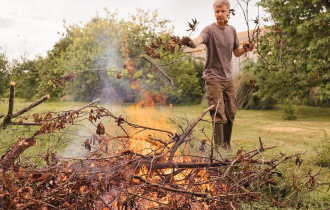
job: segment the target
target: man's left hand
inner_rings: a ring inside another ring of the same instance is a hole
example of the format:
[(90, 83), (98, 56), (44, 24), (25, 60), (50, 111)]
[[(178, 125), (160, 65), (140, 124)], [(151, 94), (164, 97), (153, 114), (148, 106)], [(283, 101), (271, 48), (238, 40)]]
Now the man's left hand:
[(247, 43), (243, 42), (243, 49), (247, 52), (248, 51), (252, 51), (254, 48), (254, 43)]

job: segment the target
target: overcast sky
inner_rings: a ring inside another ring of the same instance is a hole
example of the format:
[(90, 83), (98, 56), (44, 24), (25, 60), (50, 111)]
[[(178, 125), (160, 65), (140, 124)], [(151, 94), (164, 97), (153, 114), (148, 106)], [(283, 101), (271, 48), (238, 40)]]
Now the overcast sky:
[[(23, 55), (31, 59), (38, 55), (45, 56), (48, 50), (52, 49), (53, 45), (59, 40), (60, 36), (59, 32), (63, 32), (63, 18), (69, 24), (84, 24), (97, 14), (104, 16), (104, 8), (113, 11), (117, 10), (120, 17), (126, 17), (129, 13), (134, 14), (137, 8), (145, 10), (158, 10), (159, 18), (164, 19), (168, 19), (175, 28), (175, 35), (183, 36), (190, 34), (185, 30), (188, 28), (187, 23), (192, 18), (196, 18), (199, 23), (197, 30), (191, 37), (197, 36), (204, 27), (214, 22), (213, 5), (214, 0), (0, 0), (0, 42), (1, 52), (4, 52), (9, 60), (18, 59)], [(247, 30), (246, 24), (240, 8), (237, 4), (237, 0), (230, 0), (232, 9), (234, 7), (236, 11), (236, 15), (230, 18), (230, 24), (234, 26), (238, 32)], [(250, 11), (250, 18), (253, 19), (257, 16), (257, 8), (255, 5), (256, 0), (252, 0), (249, 7)]]

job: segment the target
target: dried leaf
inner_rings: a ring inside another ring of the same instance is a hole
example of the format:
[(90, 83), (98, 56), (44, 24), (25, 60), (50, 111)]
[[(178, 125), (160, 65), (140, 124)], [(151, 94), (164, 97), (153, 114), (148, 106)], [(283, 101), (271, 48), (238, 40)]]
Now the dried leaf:
[(103, 124), (101, 123), (100, 122), (97, 126), (96, 134), (100, 135), (104, 135), (105, 133), (105, 128)]

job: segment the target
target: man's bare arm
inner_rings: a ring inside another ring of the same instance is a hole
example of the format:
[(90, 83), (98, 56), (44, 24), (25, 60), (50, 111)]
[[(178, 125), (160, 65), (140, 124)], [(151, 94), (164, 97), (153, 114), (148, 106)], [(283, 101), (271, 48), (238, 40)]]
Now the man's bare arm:
[(199, 36), (189, 41), (189, 43), (188, 47), (192, 48), (196, 48), (198, 46), (203, 43), (204, 40), (203, 39), (201, 36)]
[(238, 57), (239, 57), (249, 51), (252, 51), (254, 47), (254, 45), (255, 44), (251, 43), (247, 45), (244, 43), (243, 44), (243, 48), (238, 48), (233, 51), (235, 56)]

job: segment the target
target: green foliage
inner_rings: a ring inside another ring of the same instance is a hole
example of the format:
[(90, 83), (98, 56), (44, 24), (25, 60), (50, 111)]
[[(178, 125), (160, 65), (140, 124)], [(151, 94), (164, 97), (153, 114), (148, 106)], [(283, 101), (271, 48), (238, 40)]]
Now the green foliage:
[(263, 101), (258, 97), (257, 92), (259, 89), (258, 85), (256, 84), (256, 80), (248, 73), (246, 72), (242, 74), (235, 78), (235, 80), (237, 91), (237, 100), (238, 108), (241, 109), (272, 109), (275, 103), (272, 99), (268, 99)]
[(321, 201), (321, 198), (318, 202), (313, 202), (310, 193), (318, 187), (317, 183), (313, 183), (312, 174), (305, 174), (300, 171), (299, 167), (291, 163), (286, 166), (291, 169), (281, 169), (275, 172), (272, 176), (268, 177), (268, 182), (266, 186), (260, 189), (261, 193), (261, 197), (260, 202), (253, 207), (253, 209), (293, 209), (299, 209), (304, 208), (309, 209), (326, 209), (327, 204), (326, 201)]
[(283, 113), (282, 118), (285, 120), (295, 120), (297, 119), (296, 114), (296, 110), (292, 102), (288, 102), (290, 103), (285, 104), (283, 108)]
[(317, 148), (317, 152), (318, 154), (316, 158), (316, 164), (322, 167), (325, 167), (330, 168), (330, 142), (327, 136), (327, 134), (325, 131), (325, 138), (322, 142), (321, 145)]
[(273, 19), (274, 26), (266, 27), (266, 33), (257, 42), (257, 50), (261, 55), (255, 64), (248, 66), (248, 70), (253, 73), (260, 88), (257, 93), (262, 101), (270, 99), (282, 102), (286, 99), (294, 99), (303, 104), (325, 106), (330, 106), (330, 91), (329, 80), (330, 82), (329, 65), (329, 32), (330, 14), (328, 10), (327, 2), (322, 0), (300, 0), (296, 1), (282, 0), (261, 0), (260, 5), (264, 7), (266, 11), (270, 13)]
[(0, 52), (0, 100), (2, 95), (3, 96), (5, 92), (7, 89), (9, 82), (9, 74), (8, 65), (8, 61), (5, 55), (5, 54)]
[(71, 45), (72, 41), (71, 37), (70, 37), (72, 33), (71, 31), (67, 29), (67, 31), (66, 35), (57, 42), (54, 46), (52, 50), (47, 53), (47, 57), (45, 58), (39, 58), (38, 61), (38, 67), (40, 78), (40, 80), (38, 88), (38, 92), (35, 96), (40, 97), (46, 94), (50, 94), (52, 98), (53, 97), (59, 97), (64, 95), (64, 91), (63, 88), (59, 88), (55, 89), (53, 87), (53, 83), (52, 81), (57, 78), (62, 77), (64, 73), (62, 69), (58, 67), (61, 62), (61, 56), (66, 52), (67, 48)]
[[(17, 96), (29, 99), (38, 98), (46, 94), (50, 94), (52, 98), (60, 98), (66, 95), (65, 99), (90, 101), (95, 98), (107, 99), (114, 103), (129, 102), (136, 102), (142, 99), (147, 92), (154, 96), (162, 94), (162, 98), (168, 97), (167, 103), (199, 103), (203, 95), (203, 83), (201, 79), (203, 64), (194, 60), (186, 54), (177, 45), (174, 53), (169, 49), (163, 48), (157, 49), (163, 58), (158, 60), (147, 57), (173, 79), (176, 86), (172, 86), (168, 79), (140, 56), (145, 54), (144, 48), (160, 38), (169, 44), (173, 29), (168, 26), (168, 20), (159, 20), (156, 12), (149, 13), (138, 9), (136, 14), (126, 19), (120, 19), (117, 14), (106, 11), (105, 17), (96, 16), (84, 26), (74, 25), (65, 26), (65, 32), (60, 39), (48, 53), (45, 58), (39, 57), (33, 60), (14, 61), (12, 65), (12, 80), (17, 83)], [(62, 78), (71, 73), (75, 72), (76, 78), (71, 81), (64, 80), (64, 86), (55, 87), (52, 82), (56, 79)], [(2, 55), (1, 60), (1, 74), (6, 71), (7, 60)], [(5, 89), (8, 78), (3, 75), (0, 81), (1, 88)], [(0, 89), (0, 96), (4, 91)]]
[(174, 54), (167, 52), (163, 52), (162, 54), (164, 57), (162, 63), (170, 63), (175, 61), (173, 64), (166, 67), (166, 70), (170, 76), (174, 79), (174, 87), (165, 82), (163, 86), (161, 91), (168, 93), (168, 98), (167, 102), (174, 104), (196, 104), (201, 102), (203, 94), (203, 90), (202, 90), (204, 83), (202, 79), (202, 75), (204, 64), (201, 62), (193, 60), (189, 55), (184, 54), (181, 50), (177, 50)]
[[(54, 47), (48, 54), (46, 58), (39, 61), (40, 66), (39, 71), (40, 75), (39, 96), (50, 92), (52, 96), (60, 97), (64, 95), (68, 95), (75, 100), (91, 100), (97, 97), (104, 99), (110, 98), (111, 102), (135, 102), (141, 99), (146, 91), (154, 95), (159, 94), (166, 94), (169, 98), (169, 102), (184, 103), (199, 103), (202, 97), (202, 84), (200, 80), (202, 68), (201, 64), (196, 62), (183, 53), (179, 48), (174, 54), (162, 48), (160, 51), (163, 57), (162, 61), (153, 60), (154, 63), (160, 63), (162, 68), (171, 78), (172, 76), (177, 87), (172, 87), (167, 79), (152, 68), (149, 63), (139, 57), (144, 54), (144, 47), (155, 41), (160, 37), (168, 42), (173, 29), (167, 26), (168, 20), (158, 20), (156, 12), (150, 13), (140, 10), (138, 10), (136, 15), (132, 15), (127, 19), (119, 19), (115, 13), (107, 12), (106, 17), (104, 18), (97, 16), (84, 26), (73, 25), (66, 27), (66, 34)], [(73, 82), (67, 82), (66, 87), (55, 89), (52, 86), (52, 80), (68, 75), (71, 71), (75, 71), (77, 76)], [(121, 79), (116, 78), (119, 73), (121, 75)], [(167, 63), (175, 64), (168, 67)]]
[(38, 61), (36, 59), (35, 61), (31, 60), (22, 59), (22, 63), (16, 60), (13, 61), (12, 66), (12, 71), (11, 80), (16, 82), (16, 85), (15, 96), (25, 98), (31, 100), (33, 97), (37, 92), (38, 87), (39, 83), (39, 73), (37, 65)]

